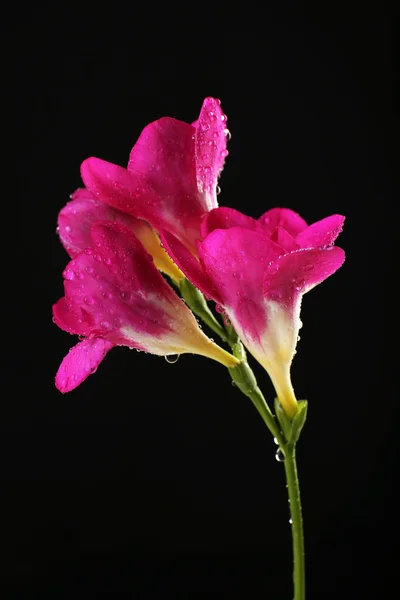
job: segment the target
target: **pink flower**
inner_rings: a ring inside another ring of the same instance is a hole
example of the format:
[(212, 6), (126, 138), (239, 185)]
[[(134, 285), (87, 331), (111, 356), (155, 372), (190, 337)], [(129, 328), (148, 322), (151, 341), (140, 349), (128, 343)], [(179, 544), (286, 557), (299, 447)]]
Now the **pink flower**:
[(56, 325), (68, 332), (85, 338), (74, 346), (63, 360), (56, 376), (56, 385), (61, 392), (71, 391), (95, 371), (107, 352), (116, 345), (124, 345), (158, 355), (196, 353), (216, 360), (227, 366), (233, 366), (239, 362), (231, 355), (215, 344), (203, 334), (191, 312), (158, 272), (151, 257), (127, 227), (120, 224), (100, 221), (93, 225), (90, 232), (91, 245), (76, 255), (63, 272), (65, 295), (53, 307), (53, 317)]
[(196, 240), (200, 238), (200, 222), (205, 213), (217, 207), (217, 182), (227, 154), (226, 145), (227, 138), (226, 118), (221, 109), (219, 99), (205, 98), (198, 120), (193, 125), (167, 117), (162, 118), (146, 126), (131, 152), (127, 169), (97, 158), (89, 158), (82, 163), (81, 174), (87, 190), (99, 201), (148, 222), (158, 231), (168, 231), (193, 253), (197, 253)]
[(108, 221), (117, 222), (125, 226), (135, 234), (146, 250), (152, 257), (157, 268), (168, 275), (177, 283), (184, 277), (165, 251), (161, 246), (159, 238), (154, 229), (146, 221), (134, 217), (97, 200), (92, 193), (84, 189), (79, 189), (72, 195), (72, 199), (60, 212), (58, 218), (58, 231), (61, 241), (71, 258), (72, 258), (92, 244), (91, 229), (94, 223), (98, 221)]
[(220, 305), (249, 351), (267, 370), (272, 380), (280, 402), (288, 415), (293, 417), (297, 410), (297, 404), (290, 377), (290, 366), (294, 355), (300, 326), (300, 303), (303, 295), (332, 274), (341, 266), (345, 258), (343, 250), (332, 245), (342, 229), (344, 218), (340, 215), (333, 215), (309, 226), (298, 214), (288, 209), (273, 208), (256, 220), (229, 208), (217, 208), (208, 213), (202, 223), (201, 229), (203, 240), (198, 243), (199, 262), (194, 258), (183, 244), (169, 232), (162, 233), (161, 238), (170, 255), (186, 276), (207, 296), (213, 299)]

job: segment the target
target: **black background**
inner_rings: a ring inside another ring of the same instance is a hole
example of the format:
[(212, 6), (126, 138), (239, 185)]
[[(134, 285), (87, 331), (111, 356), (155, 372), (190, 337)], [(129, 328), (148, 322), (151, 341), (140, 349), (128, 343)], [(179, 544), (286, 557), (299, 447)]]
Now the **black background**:
[[(231, 384), (221, 365), (196, 356), (182, 356), (176, 365), (122, 348), (113, 350), (93, 377), (64, 397), (54, 388), (54, 374), (74, 339), (51, 323), (51, 304), (63, 294), (61, 273), (68, 259), (55, 233), (57, 213), (80, 184), (80, 161), (93, 155), (125, 166), (132, 145), (146, 124), (166, 114), (189, 122), (197, 118), (204, 96), (220, 97), (232, 136), (218, 201), (256, 217), (272, 206), (288, 206), (312, 222), (336, 212), (348, 217), (338, 244), (346, 250), (347, 261), (339, 272), (304, 298), (302, 316), (304, 324), (292, 370), (297, 397), (309, 399), (309, 417), (298, 449), (304, 508), (309, 599), (385, 597), (395, 579), (397, 514), (392, 497), (397, 456), (397, 396), (392, 392), (395, 304), (388, 298), (394, 267), (393, 186), (389, 140), (395, 127), (394, 46), (389, 15), (308, 15), (298, 10), (265, 19), (257, 30), (218, 21), (213, 5), (184, 16), (167, 11), (156, 27), (153, 18), (119, 8), (70, 10), (40, 6), (17, 14), (6, 26), (8, 90), (15, 116), (12, 157), (15, 168), (10, 199), (4, 199), (3, 227), (13, 259), (7, 304), (4, 376), (1, 427), (2, 460), (1, 565), (4, 598), (252, 598), (291, 599), (291, 542), (283, 467), (274, 460), (275, 446), (254, 407)], [(270, 400), (274, 395), (266, 374), (255, 364), (260, 385)], [(261, 15), (237, 15), (257, 22)]]

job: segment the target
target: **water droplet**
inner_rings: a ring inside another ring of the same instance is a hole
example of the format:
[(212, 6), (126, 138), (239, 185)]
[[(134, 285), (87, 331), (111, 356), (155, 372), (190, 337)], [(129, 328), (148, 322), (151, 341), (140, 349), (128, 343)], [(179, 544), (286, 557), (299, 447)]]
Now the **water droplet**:
[(93, 250), (91, 248), (87, 248), (86, 247), (85, 252), (87, 255), (91, 255), (93, 254)]
[(233, 381), (232, 379), (231, 384), (234, 388), (235, 386), (236, 388), (236, 384), (234, 380)]
[(215, 131), (214, 133), (213, 131), (213, 137), (216, 139), (218, 139), (220, 134), (219, 135), (219, 131)]
[(227, 120), (227, 116), (224, 114), (223, 113), (220, 117), (221, 121), (225, 123)]
[(217, 118), (217, 117), (213, 111), (210, 111), (208, 114), (210, 118), (211, 121), (215, 121)]
[(221, 188), (218, 184), (216, 187), (216, 195), (219, 195), (221, 192)]
[(224, 132), (225, 136), (226, 136), (228, 141), (230, 141), (232, 136), (231, 135), (231, 131), (230, 133), (229, 129), (225, 129)]
[(223, 150), (221, 153), (221, 157), (224, 158), (227, 156), (228, 156), (229, 152), (228, 150)]
[(87, 305), (91, 305), (95, 304), (95, 298), (91, 296), (86, 296), (84, 297), (84, 301)]
[(275, 454), (275, 459), (279, 462), (284, 462), (285, 458), (285, 456), (280, 447)]
[(293, 520), (290, 518), (289, 520), (289, 524), (293, 525), (291, 524), (293, 524)]
[(63, 275), (64, 279), (69, 280), (71, 280), (70, 281), (74, 279), (74, 274), (72, 270), (68, 268), (63, 271)]
[(65, 225), (65, 231), (66, 233), (70, 233), (71, 231), (71, 227), (67, 225), (66, 227)]
[(178, 354), (171, 354), (173, 355), (169, 355), (165, 356), (165, 360), (170, 364), (175, 364), (179, 359), (180, 355)]
[(273, 440), (276, 445), (279, 445), (279, 443), (276, 437), (275, 436)]

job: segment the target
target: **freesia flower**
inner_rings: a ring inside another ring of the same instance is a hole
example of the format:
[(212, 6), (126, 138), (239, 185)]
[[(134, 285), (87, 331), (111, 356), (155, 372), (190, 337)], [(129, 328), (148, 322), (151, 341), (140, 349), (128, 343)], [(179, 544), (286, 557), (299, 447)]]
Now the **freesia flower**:
[(98, 221), (115, 221), (124, 225), (133, 232), (143, 245), (147, 252), (152, 255), (155, 264), (158, 269), (168, 275), (177, 283), (184, 277), (182, 273), (172, 261), (166, 251), (162, 248), (158, 235), (148, 222), (134, 217), (97, 200), (92, 193), (85, 189), (79, 189), (72, 195), (71, 199), (60, 212), (58, 218), (58, 231), (62, 244), (70, 256), (72, 258), (92, 244), (91, 233), (91, 226)]
[(300, 326), (300, 308), (302, 296), (337, 270), (343, 263), (345, 256), (343, 250), (333, 245), (336, 238), (342, 229), (344, 217), (340, 215), (333, 215), (309, 226), (298, 214), (288, 209), (273, 208), (256, 220), (230, 208), (216, 208), (207, 214), (202, 223), (201, 231), (203, 240), (198, 242), (198, 262), (181, 242), (169, 232), (162, 232), (161, 237), (170, 255), (188, 279), (207, 296), (213, 299), (220, 305), (249, 351), (268, 371), (283, 409), (292, 418), (297, 412), (297, 403), (290, 377), (290, 366), (294, 355)]
[(56, 376), (56, 385), (61, 392), (68, 392), (75, 388), (97, 369), (107, 352), (117, 345), (124, 345), (158, 355), (193, 353), (214, 359), (229, 367), (234, 366), (238, 363), (237, 359), (211, 341), (201, 330), (192, 313), (167, 283), (154, 265), (152, 258), (128, 228), (119, 223), (101, 222), (94, 223), (90, 231), (91, 245), (76, 255), (63, 272), (65, 295), (53, 307), (53, 318), (58, 326), (68, 332), (81, 336), (81, 341), (71, 349), (62, 362)]
[(197, 253), (196, 240), (200, 238), (200, 224), (204, 214), (217, 207), (217, 182), (227, 154), (226, 145), (227, 140), (226, 117), (221, 110), (220, 101), (212, 98), (205, 98), (198, 120), (192, 125), (166, 116), (146, 126), (131, 152), (127, 169), (97, 158), (89, 158), (81, 164), (81, 174), (86, 188), (99, 201), (148, 222), (158, 231), (168, 231), (193, 253)]

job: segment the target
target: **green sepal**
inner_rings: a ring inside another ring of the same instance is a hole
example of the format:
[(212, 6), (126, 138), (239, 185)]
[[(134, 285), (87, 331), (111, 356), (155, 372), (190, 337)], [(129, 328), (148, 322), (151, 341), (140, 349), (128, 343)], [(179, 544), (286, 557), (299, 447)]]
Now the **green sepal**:
[(232, 348), (234, 356), (240, 360), (241, 362), (237, 365), (228, 369), (232, 379), (241, 392), (247, 396), (253, 392), (258, 388), (257, 382), (253, 372), (246, 361), (246, 355), (242, 345), (240, 342), (237, 344), (233, 344)]
[(285, 438), (288, 444), (295, 444), (298, 440), (306, 420), (308, 404), (306, 400), (298, 401), (298, 410), (295, 416), (291, 419), (287, 416), (282, 407), (282, 406), (276, 397), (274, 402), (275, 408), (275, 412)]

